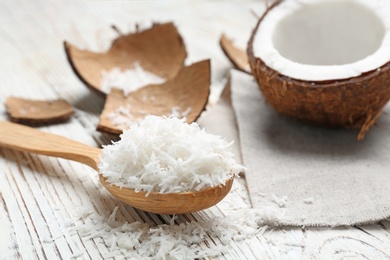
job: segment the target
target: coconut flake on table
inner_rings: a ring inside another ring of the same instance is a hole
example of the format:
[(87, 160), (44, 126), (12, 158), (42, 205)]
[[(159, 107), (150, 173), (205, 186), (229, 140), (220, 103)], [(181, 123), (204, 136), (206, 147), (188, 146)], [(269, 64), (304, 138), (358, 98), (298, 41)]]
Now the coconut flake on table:
[(313, 204), (314, 203), (314, 199), (312, 198), (307, 198), (303, 200), (304, 204)]
[(127, 69), (123, 71), (119, 68), (115, 67), (108, 71), (103, 70), (101, 73), (101, 91), (108, 94), (113, 86), (114, 87), (122, 90), (126, 96), (130, 93), (144, 86), (151, 84), (161, 84), (165, 82), (165, 79), (161, 77), (143, 69), (139, 62), (135, 62), (133, 65), (133, 69)]
[[(284, 216), (282, 211), (272, 207), (259, 209), (252, 209), (236, 210), (225, 217), (213, 217), (207, 220), (186, 222), (186, 223), (175, 224), (176, 216), (171, 217), (167, 216), (169, 224), (152, 225), (138, 221), (128, 222), (119, 221), (116, 217), (118, 210), (117, 206), (108, 218), (105, 218), (99, 214), (87, 215), (81, 218), (81, 221), (76, 221), (74, 227), (70, 229), (77, 232), (81, 237), (84, 242), (98, 237), (102, 239), (109, 248), (109, 253), (103, 256), (104, 258), (109, 257), (122, 257), (134, 259), (192, 259), (221, 256), (228, 253), (231, 248), (233, 241), (237, 242), (247, 240), (252, 238), (271, 234), (273, 230), (271, 226), (276, 226)], [(207, 244), (207, 247), (202, 245)]]
[(99, 165), (100, 173), (111, 183), (117, 186), (132, 189), (137, 192), (145, 191), (148, 196), (150, 192), (169, 193), (176, 193), (190, 191), (198, 191), (206, 188), (224, 185), (228, 179), (238, 175), (245, 168), (234, 160), (234, 155), (232, 151), (232, 144), (218, 136), (206, 133), (197, 123), (187, 124), (184, 119), (169, 117), (148, 116), (140, 122), (133, 124), (120, 135), (120, 140), (104, 147), (101, 156)]

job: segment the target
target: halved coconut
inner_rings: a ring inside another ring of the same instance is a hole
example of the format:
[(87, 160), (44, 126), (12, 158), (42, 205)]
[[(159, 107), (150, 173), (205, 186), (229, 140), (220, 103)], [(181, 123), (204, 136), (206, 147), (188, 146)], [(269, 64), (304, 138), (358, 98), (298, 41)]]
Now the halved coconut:
[(334, 127), (360, 128), (359, 141), (363, 138), (368, 129), (374, 124), (380, 115), (383, 107), (390, 98), (390, 1), (384, 0), (287, 0), (278, 2), (270, 7), (259, 21), (248, 44), (247, 50), (251, 69), (267, 102), (279, 112), (307, 122)]
[(97, 53), (86, 50), (82, 50), (67, 42), (64, 43), (65, 51), (69, 62), (75, 73), (86, 86), (100, 94), (106, 95), (107, 93), (101, 88), (102, 74), (113, 69), (118, 69), (122, 71), (138, 69), (135, 67), (138, 65), (144, 70), (165, 79), (172, 78), (183, 67), (185, 59), (187, 55), (183, 40), (173, 23), (166, 23), (164, 24), (154, 24), (152, 28), (142, 31), (130, 34), (120, 36), (114, 40), (111, 47), (107, 52)]

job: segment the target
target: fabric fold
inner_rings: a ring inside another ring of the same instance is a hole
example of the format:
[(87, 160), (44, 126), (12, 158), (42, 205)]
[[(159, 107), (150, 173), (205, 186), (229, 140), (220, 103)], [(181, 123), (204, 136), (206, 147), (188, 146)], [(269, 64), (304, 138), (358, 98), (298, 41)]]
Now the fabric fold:
[(297, 226), (334, 226), (370, 223), (390, 217), (390, 129), (382, 126), (390, 126), (390, 105), (386, 106), (383, 114), (377, 123), (369, 132), (363, 141), (357, 142), (358, 131), (347, 129), (333, 129), (323, 128), (303, 123), (279, 114), (267, 105), (251, 75), (234, 70), (231, 73), (231, 88), (232, 102), (238, 126), (243, 163), (247, 167), (246, 178), (252, 204), (256, 208), (275, 206), (285, 210), (285, 217), (282, 224)]

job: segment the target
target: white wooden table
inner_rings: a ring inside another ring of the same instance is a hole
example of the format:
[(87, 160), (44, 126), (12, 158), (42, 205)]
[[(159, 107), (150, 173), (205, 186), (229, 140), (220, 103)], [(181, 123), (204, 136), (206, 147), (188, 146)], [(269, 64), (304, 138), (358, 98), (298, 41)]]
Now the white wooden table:
[[(110, 143), (112, 137), (94, 131), (104, 102), (102, 98), (90, 92), (74, 75), (66, 59), (62, 44), (64, 40), (95, 51), (106, 49), (116, 34), (110, 27), (113, 23), (123, 31), (132, 31), (135, 23), (147, 24), (153, 21), (174, 21), (185, 40), (190, 61), (212, 58), (212, 103), (217, 100), (230, 65), (220, 49), (218, 41), (222, 32), (235, 39), (238, 46), (244, 47), (256, 19), (253, 13), (261, 14), (265, 5), (261, 0), (229, 1), (213, 1), (93, 0), (86, 1), (46, 0), (0, 0), (0, 116), (2, 120), (6, 119), (5, 109), (2, 105), (8, 95), (34, 99), (45, 99), (64, 98), (78, 110), (68, 123), (42, 127), (42, 130), (58, 134), (94, 146)], [(76, 224), (74, 219), (82, 213), (84, 206), (92, 211), (87, 214), (100, 214), (107, 217), (118, 205), (122, 217), (157, 224), (156, 216), (139, 211), (123, 205), (102, 191), (95, 172), (89, 168), (74, 162), (17, 152), (7, 149), (0, 149), (0, 259), (101, 259), (109, 255), (109, 245), (99, 237), (84, 241), (77, 232), (68, 231)], [(339, 259), (347, 258), (362, 259), (390, 259), (390, 220), (364, 226), (328, 228), (300, 227), (268, 228), (265, 233), (240, 242), (233, 242), (228, 254), (218, 257), (222, 259)], [(233, 205), (244, 208), (249, 207), (244, 180), (236, 182), (231, 194), (220, 204), (203, 212), (188, 214), (188, 218), (200, 219), (223, 215)]]

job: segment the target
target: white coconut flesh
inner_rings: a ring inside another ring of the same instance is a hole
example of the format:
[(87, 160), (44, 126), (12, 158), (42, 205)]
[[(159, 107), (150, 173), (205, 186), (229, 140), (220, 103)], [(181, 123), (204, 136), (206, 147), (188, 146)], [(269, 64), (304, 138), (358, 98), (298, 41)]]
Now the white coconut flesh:
[(281, 74), (295, 79), (311, 81), (319, 81), (345, 79), (358, 76), (362, 74), (379, 68), (390, 61), (390, 0), (285, 0), (273, 8), (264, 18), (257, 29), (253, 43), (253, 50), (254, 56), (259, 58), (269, 67)]

